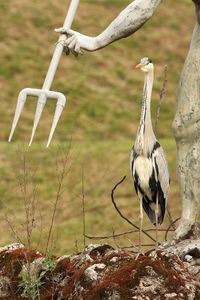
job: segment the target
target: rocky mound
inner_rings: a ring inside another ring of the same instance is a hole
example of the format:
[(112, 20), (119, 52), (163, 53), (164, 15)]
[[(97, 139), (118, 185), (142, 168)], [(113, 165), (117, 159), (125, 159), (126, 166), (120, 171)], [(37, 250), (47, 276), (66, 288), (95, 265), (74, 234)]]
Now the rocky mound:
[(183, 260), (188, 260), (188, 262), (182, 260), (177, 255), (165, 250), (154, 251), (152, 250), (136, 258), (133, 253), (119, 249), (115, 250), (109, 245), (88, 245), (83, 252), (72, 255), (68, 255), (60, 257), (51, 257), (43, 254), (37, 251), (28, 251), (22, 244), (13, 244), (0, 249), (0, 299), (9, 300), (14, 299), (37, 299), (46, 300), (55, 299), (60, 300), (64, 299), (73, 300), (130, 300), (135, 299), (140, 300), (144, 299), (148, 300), (181, 299), (187, 300), (200, 299), (200, 268), (194, 265), (192, 255), (185, 255)]

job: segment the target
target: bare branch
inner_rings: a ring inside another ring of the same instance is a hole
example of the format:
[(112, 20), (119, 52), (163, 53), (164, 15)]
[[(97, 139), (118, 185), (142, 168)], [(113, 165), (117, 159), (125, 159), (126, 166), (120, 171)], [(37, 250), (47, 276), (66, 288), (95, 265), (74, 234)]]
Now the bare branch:
[[(132, 246), (133, 249), (136, 249), (136, 253), (140, 252), (139, 251), (139, 246), (138, 245), (134, 245), (132, 241), (128, 238), (126, 238)], [(140, 247), (142, 246), (141, 244)]]
[(121, 248), (117, 242), (114, 229), (113, 230), (113, 237), (112, 235), (115, 245), (118, 247), (116, 248)]
[(158, 128), (158, 124), (160, 115), (160, 111), (162, 103), (166, 94), (167, 79), (168, 67), (169, 66), (165, 65), (164, 70), (164, 76), (162, 88), (160, 92), (160, 97), (159, 102), (156, 113), (155, 129), (155, 133), (157, 136)]
[[(155, 244), (140, 244), (142, 245), (137, 244), (133, 246), (137, 247), (141, 246), (144, 247), (155, 247)], [(120, 247), (121, 250), (128, 249), (132, 249), (133, 248), (132, 244), (131, 246), (128, 246)], [(137, 253), (138, 253), (138, 249), (137, 251), (132, 251), (130, 252)]]
[[(172, 217), (169, 207), (169, 205), (167, 205), (167, 216), (170, 223), (174, 230), (175, 231), (176, 230), (176, 226)], [(169, 227), (167, 230), (169, 231)]]
[[(117, 206), (117, 205), (114, 199), (114, 193), (117, 187), (125, 180), (126, 176), (124, 176), (114, 187), (112, 190), (111, 195), (111, 199), (114, 206), (116, 210), (121, 217), (122, 218), (131, 225), (138, 230), (140, 230), (140, 228), (129, 220), (128, 218), (123, 215)], [(156, 240), (144, 230), (142, 228), (142, 232), (147, 236), (153, 241), (156, 242)]]
[(47, 241), (46, 246), (45, 253), (47, 253), (50, 241), (52, 234), (55, 218), (56, 213), (59, 200), (61, 199), (63, 192), (63, 182), (66, 174), (66, 170), (68, 174), (70, 168), (67, 169), (68, 158), (71, 148), (71, 140), (66, 154), (65, 153), (63, 157), (61, 157), (62, 161), (62, 168), (60, 172), (59, 170), (59, 166), (57, 162), (57, 171), (58, 185), (55, 199), (51, 221), (48, 233)]
[(22, 244), (24, 244), (24, 243), (21, 238), (19, 234), (18, 233), (18, 232), (15, 227), (11, 222), (8, 217), (6, 213), (5, 218), (6, 223), (7, 221), (8, 226), (10, 229), (12, 233), (14, 239), (15, 239)]
[[(109, 239), (114, 237), (116, 237), (114, 238), (123, 236), (128, 235), (130, 235), (128, 234), (139, 232), (139, 230), (137, 229), (132, 229), (134, 230), (129, 230), (121, 233), (117, 233), (113, 236), (114, 235), (100, 236), (95, 236), (87, 235), (86, 233), (85, 237), (92, 240), (98, 240)], [(168, 228), (162, 229), (158, 228), (158, 231), (162, 232), (166, 232), (167, 230), (171, 232), (172, 232), (176, 231), (174, 229), (170, 229)], [(151, 228), (149, 229), (145, 229), (145, 232), (153, 232), (151, 231), (155, 232), (155, 228)]]
[(168, 229), (166, 230), (165, 237), (165, 241), (167, 241), (168, 233), (169, 232), (171, 227), (178, 221), (181, 219), (180, 217), (178, 218), (177, 219), (173, 221), (174, 222), (170, 224)]
[(84, 169), (82, 165), (82, 219), (83, 231), (83, 235), (84, 249), (86, 245), (86, 229), (85, 214), (85, 194), (84, 179)]
[(37, 195), (37, 187), (34, 183), (33, 180), (35, 172), (34, 172), (28, 167), (27, 160), (28, 162), (27, 155), (27, 150), (24, 148), (19, 154), (22, 167), (18, 177), (19, 184), (21, 192), (22, 198), (22, 202), (24, 211), (25, 219), (22, 225), (23, 231), (25, 236), (24, 237), (25, 242), (27, 247), (30, 252), (31, 249), (33, 232), (35, 228), (36, 217)]

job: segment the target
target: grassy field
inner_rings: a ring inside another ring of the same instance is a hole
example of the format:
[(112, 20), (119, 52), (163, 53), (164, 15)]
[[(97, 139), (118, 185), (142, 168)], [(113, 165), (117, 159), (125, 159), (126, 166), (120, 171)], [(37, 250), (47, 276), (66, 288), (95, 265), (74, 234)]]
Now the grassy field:
[[(83, 248), (82, 191), (82, 170), (84, 170), (84, 185), (86, 233), (92, 235), (106, 235), (130, 229), (114, 210), (110, 198), (112, 187), (126, 174), (127, 178), (118, 190), (116, 198), (123, 212), (138, 224), (139, 203), (134, 191), (129, 173), (129, 164), (130, 150), (134, 141), (140, 114), (140, 109), (143, 81), (143, 75), (131, 67), (144, 56), (150, 56), (155, 63), (155, 80), (152, 105), (152, 117), (154, 118), (162, 85), (164, 65), (168, 65), (168, 75), (167, 96), (162, 106), (159, 124), (158, 137), (167, 154), (171, 177), (171, 188), (169, 203), (174, 218), (180, 215), (179, 195), (175, 162), (176, 151), (171, 126), (175, 110), (178, 80), (189, 45), (194, 24), (194, 14), (192, 1), (170, 0), (164, 1), (152, 19), (136, 34), (113, 44), (95, 53), (88, 53), (78, 58), (63, 56), (52, 89), (63, 92), (68, 98), (68, 104), (58, 125), (51, 147), (47, 150), (45, 146), (52, 121), (55, 104), (48, 100), (31, 149), (27, 147), (30, 137), (36, 105), (36, 101), (28, 100), (11, 144), (6, 143), (9, 133), (19, 91), (25, 87), (41, 87), (57, 38), (52, 29), (62, 26), (67, 7), (64, 0), (35, 1), (17, 0), (8, 0), (0, 2), (0, 23), (1, 27), (0, 38), (0, 77), (1, 99), (0, 122), (0, 209), (2, 234), (0, 236), (0, 245), (14, 241), (6, 221), (6, 215), (22, 237), (23, 235), (22, 225), (24, 218), (23, 202), (18, 180), (23, 168), (21, 158), (23, 151), (27, 158), (27, 167), (34, 173), (30, 181), (37, 186), (37, 212), (38, 218), (33, 236), (33, 246), (36, 245), (42, 228), (42, 236), (39, 248), (43, 250), (51, 218), (57, 187), (56, 163), (60, 158), (60, 148), (67, 150), (72, 139), (69, 160), (70, 169), (64, 181), (65, 192), (58, 204), (55, 231), (56, 246), (55, 253), (60, 254)], [(130, 1), (124, 0), (82, 0), (80, 4), (73, 28), (85, 34), (95, 35), (100, 33)], [(130, 245), (129, 241), (124, 237), (118, 240), (119, 245)], [(129, 235), (131, 242), (137, 243), (138, 235)], [(145, 227), (151, 227), (150, 223), (145, 216)], [(163, 227), (169, 223), (167, 219)], [(149, 241), (144, 237), (145, 243)], [(112, 239), (108, 242), (113, 243)]]

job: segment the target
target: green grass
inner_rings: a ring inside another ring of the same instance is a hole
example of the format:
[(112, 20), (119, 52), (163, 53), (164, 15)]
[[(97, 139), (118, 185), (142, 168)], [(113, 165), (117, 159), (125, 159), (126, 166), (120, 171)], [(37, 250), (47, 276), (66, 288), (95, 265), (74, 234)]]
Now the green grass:
[[(168, 77), (167, 96), (162, 106), (159, 124), (159, 138), (166, 151), (171, 175), (171, 190), (169, 202), (174, 216), (179, 216), (180, 212), (179, 196), (175, 162), (175, 146), (171, 126), (174, 117), (178, 81), (183, 63), (188, 50), (194, 23), (194, 15), (192, 1), (177, 1), (169, 0), (163, 2), (153, 18), (135, 35), (117, 42), (95, 53), (88, 53), (78, 58), (63, 56), (56, 75), (52, 89), (63, 92), (68, 98), (67, 106), (58, 125), (51, 147), (47, 150), (45, 147), (55, 107), (54, 103), (48, 101), (43, 114), (32, 146), (27, 152), (29, 167), (36, 172), (32, 182), (38, 186), (37, 208), (42, 214), (42, 226), (39, 221), (34, 236), (34, 246), (39, 237), (40, 227), (44, 228), (40, 248), (43, 249), (52, 211), (52, 201), (55, 197), (57, 183), (56, 178), (56, 160), (59, 155), (57, 151), (58, 146), (67, 147), (72, 136), (73, 139), (70, 160), (74, 163), (64, 183), (66, 189), (56, 215), (55, 238), (57, 242), (56, 254), (75, 250), (76, 239), (80, 249), (83, 245), (82, 226), (81, 182), (82, 164), (84, 167), (86, 223), (86, 231), (90, 235), (112, 234), (112, 230), (122, 231), (128, 228), (113, 209), (110, 197), (111, 189), (122, 176), (128, 174), (127, 179), (117, 192), (120, 206), (127, 215), (138, 223), (139, 204), (134, 192), (129, 172), (129, 162), (130, 150), (135, 137), (140, 114), (140, 108), (143, 83), (143, 75), (132, 68), (143, 56), (151, 56), (156, 66), (152, 108), (152, 114), (154, 118), (162, 84), (164, 65), (168, 65)], [(5, 220), (6, 211), (17, 228), (24, 217), (23, 208), (17, 178), (21, 168), (21, 164), (18, 153), (28, 144), (31, 132), (36, 104), (35, 100), (28, 100), (11, 144), (6, 143), (8, 137), (19, 91), (26, 87), (41, 87), (48, 67), (57, 37), (53, 29), (62, 25), (66, 8), (65, 0), (38, 1), (14, 0), (0, 4), (1, 24), (0, 43), (0, 77), (1, 99), (0, 124), (0, 172), (1, 176), (0, 199), (1, 225), (5, 234), (1, 234), (0, 241), (2, 245), (14, 239), (9, 235), (8, 227)], [(91, 1), (81, 1), (73, 27), (86, 34), (94, 35), (99, 34), (130, 1)], [(124, 238), (119, 241), (120, 245), (129, 244)], [(137, 236), (130, 236), (131, 240), (137, 242)], [(145, 226), (151, 226), (145, 217)]]
[[(112, 234), (113, 227), (117, 231), (128, 228), (113, 209), (110, 197), (110, 193), (114, 185), (125, 175), (127, 175), (126, 181), (119, 189), (117, 199), (124, 212), (132, 219), (137, 215), (139, 207), (137, 198), (134, 192), (132, 183), (129, 172), (129, 159), (132, 140), (108, 141), (97, 141), (93, 142), (89, 141), (84, 142), (72, 142), (72, 147), (69, 158), (69, 165), (73, 164), (64, 182), (65, 193), (59, 203), (56, 218), (57, 251), (62, 253), (74, 250), (75, 241), (77, 238), (81, 248), (82, 244), (82, 191), (81, 175), (82, 173), (82, 164), (84, 169), (85, 200), (86, 220), (86, 232), (93, 235)], [(36, 143), (27, 152), (28, 169), (32, 169), (34, 174), (32, 182), (37, 185), (38, 189), (37, 197), (38, 201), (37, 207), (37, 211), (42, 213), (43, 239), (40, 246), (45, 247), (46, 234), (50, 223), (50, 219), (53, 209), (53, 203), (57, 189), (56, 168), (56, 162), (60, 157), (59, 151), (57, 147), (52, 146), (50, 150), (44, 149), (42, 144)], [(3, 186), (7, 187), (2, 191), (2, 208), (1, 212), (3, 223), (3, 228), (8, 226), (3, 217), (6, 211), (18, 229), (18, 224), (23, 222), (24, 217), (23, 208), (23, 200), (19, 188), (19, 184), (17, 179), (22, 171), (22, 163), (20, 159), (21, 154), (15, 149), (11, 149), (10, 145), (3, 143), (1, 149), (1, 153), (6, 153), (7, 165), (0, 168), (5, 171), (3, 174), (4, 182)], [(173, 140), (166, 139), (161, 141), (169, 157), (169, 165), (172, 176), (173, 187), (176, 182), (174, 162), (175, 144)], [(41, 229), (39, 220), (38, 225), (34, 234), (34, 241), (37, 241)], [(178, 215), (181, 209), (176, 209), (174, 216)], [(4, 236), (2, 240), (5, 241), (9, 240), (8, 236)], [(145, 226), (151, 226), (146, 218)], [(17, 222), (13, 217), (13, 209), (16, 216)], [(137, 235), (132, 237), (137, 243)], [(172, 187), (172, 193), (176, 193), (173, 189)]]

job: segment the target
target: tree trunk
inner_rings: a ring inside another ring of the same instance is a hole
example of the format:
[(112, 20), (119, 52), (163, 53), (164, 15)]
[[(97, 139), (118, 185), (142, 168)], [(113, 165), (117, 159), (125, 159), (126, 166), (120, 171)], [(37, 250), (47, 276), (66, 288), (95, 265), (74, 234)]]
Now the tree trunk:
[(194, 3), (196, 7), (196, 10), (197, 20), (200, 25), (200, 0), (192, 0)]
[(200, 1), (193, 0), (196, 6), (197, 18), (197, 22), (194, 29), (190, 49), (184, 65), (179, 84), (177, 107), (175, 118), (173, 124), (173, 128), (177, 146), (177, 166), (180, 184), (182, 203), (182, 216), (180, 224), (176, 232), (175, 239), (190, 237), (193, 235), (199, 236), (200, 228), (200, 24), (199, 20), (200, 12)]

